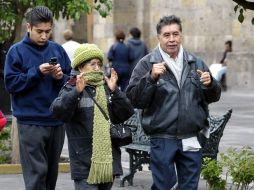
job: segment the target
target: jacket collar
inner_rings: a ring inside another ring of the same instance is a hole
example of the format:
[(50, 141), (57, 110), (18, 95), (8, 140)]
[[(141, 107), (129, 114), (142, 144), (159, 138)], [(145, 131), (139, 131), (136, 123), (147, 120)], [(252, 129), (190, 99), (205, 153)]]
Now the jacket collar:
[(186, 51), (184, 51), (183, 60), (184, 64), (182, 65), (184, 65), (181, 79), (180, 88), (182, 87), (192, 67), (191, 68), (191, 64), (195, 63), (196, 61), (196, 57)]
[[(182, 87), (186, 79), (191, 68), (191, 64), (196, 62), (197, 58), (195, 56), (188, 52), (184, 49), (183, 50), (183, 70), (180, 84), (180, 88)], [(151, 64), (158, 63), (163, 61), (163, 59), (160, 53), (159, 48), (160, 47), (156, 47), (152, 53), (149, 61)]]
[(158, 45), (154, 50), (153, 52), (152, 50), (151, 56), (149, 62), (153, 64), (156, 63), (162, 62), (163, 60), (163, 59), (160, 53)]
[[(157, 46), (152, 53), (149, 61), (153, 64), (154, 63), (158, 63), (163, 61), (163, 59), (160, 53), (159, 48), (158, 46)], [(184, 49), (183, 50), (183, 62), (186, 63), (190, 64), (191, 63), (196, 61), (196, 59), (192, 54), (188, 52)]]
[(189, 64), (196, 61), (196, 57), (195, 57), (190, 53), (185, 50), (184, 49), (183, 56), (183, 60), (184, 62)]
[(29, 34), (28, 32), (27, 32), (23, 39), (23, 42), (37, 49), (44, 49), (49, 45), (49, 41), (48, 41), (43, 45), (41, 46), (35, 43), (30, 39)]

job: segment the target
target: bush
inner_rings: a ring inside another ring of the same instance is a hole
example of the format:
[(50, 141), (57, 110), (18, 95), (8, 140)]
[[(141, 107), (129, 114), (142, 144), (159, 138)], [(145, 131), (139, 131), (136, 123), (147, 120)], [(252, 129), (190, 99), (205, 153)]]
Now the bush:
[[(204, 163), (201, 172), (201, 176), (207, 181), (210, 190), (224, 190), (228, 181), (228, 176), (232, 178), (229, 178), (232, 180), (229, 189), (240, 190), (248, 190), (253, 189), (253, 185), (251, 188), (250, 184), (254, 182), (254, 153), (250, 147), (242, 147), (239, 151), (235, 148), (229, 148), (225, 153), (221, 153), (220, 156), (221, 159), (217, 161), (207, 158), (204, 159)], [(225, 179), (222, 179), (222, 174), (224, 170), (226, 174)]]
[(223, 168), (222, 164), (217, 162), (216, 160), (212, 160), (211, 158), (205, 158), (204, 160), (204, 164), (203, 164), (201, 172), (201, 176), (206, 180), (209, 186), (209, 189), (214, 190), (221, 190), (225, 189), (226, 184), (226, 180), (223, 180), (221, 176), (222, 176)]
[(221, 156), (222, 162), (225, 168), (228, 173), (232, 178), (232, 186), (236, 186), (238, 190), (239, 189), (244, 190), (248, 190), (252, 188), (248, 186), (253, 182), (254, 182), (254, 153), (251, 148), (252, 147), (244, 147), (239, 151), (235, 148), (229, 148), (226, 154), (221, 153)]
[(11, 144), (10, 131), (11, 127), (10, 126), (6, 126), (2, 131), (1, 133), (0, 131), (0, 164), (6, 164), (11, 163)]

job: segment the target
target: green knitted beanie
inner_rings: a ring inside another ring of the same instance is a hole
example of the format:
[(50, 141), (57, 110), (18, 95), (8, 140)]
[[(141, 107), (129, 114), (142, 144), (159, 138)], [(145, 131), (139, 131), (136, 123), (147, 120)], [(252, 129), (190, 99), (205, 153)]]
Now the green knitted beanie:
[(103, 63), (103, 58), (104, 54), (103, 54), (102, 50), (99, 49), (97, 45), (93, 44), (85, 43), (86, 44), (81, 44), (79, 48), (77, 48), (74, 52), (74, 57), (71, 65), (73, 69), (77, 69), (78, 66), (84, 62), (85, 62), (92, 59), (97, 58)]

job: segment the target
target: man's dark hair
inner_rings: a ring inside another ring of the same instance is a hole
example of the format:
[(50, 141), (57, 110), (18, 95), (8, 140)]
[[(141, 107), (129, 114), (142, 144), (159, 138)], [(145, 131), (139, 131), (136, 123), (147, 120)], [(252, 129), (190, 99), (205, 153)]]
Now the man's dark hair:
[(73, 39), (73, 34), (72, 30), (68, 29), (64, 31), (63, 34), (65, 40), (68, 41), (69, 41)]
[(180, 32), (181, 30), (182, 32), (182, 27), (180, 18), (175, 16), (176, 15), (172, 15), (170, 16), (165, 16), (161, 18), (156, 27), (157, 33), (158, 34), (162, 33), (161, 32), (161, 28), (167, 25), (175, 24), (179, 25)]
[(227, 44), (228, 44), (231, 49), (232, 47), (232, 41), (230, 40), (228, 40), (224, 43)]
[(117, 41), (124, 41), (125, 39), (125, 33), (121, 30), (119, 30), (115, 32), (115, 37)]
[(130, 29), (130, 33), (133, 37), (134, 38), (139, 39), (141, 35), (141, 31), (136, 27)]
[(46, 23), (51, 22), (49, 23), (53, 24), (53, 15), (52, 11), (48, 8), (44, 6), (37, 6), (33, 8), (26, 14), (26, 21), (32, 25), (33, 26), (34, 26), (40, 23)]

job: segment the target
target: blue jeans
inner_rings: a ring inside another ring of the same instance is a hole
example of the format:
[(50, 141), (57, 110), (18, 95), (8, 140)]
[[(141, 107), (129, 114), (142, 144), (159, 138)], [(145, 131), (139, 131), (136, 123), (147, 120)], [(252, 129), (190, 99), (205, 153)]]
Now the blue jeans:
[(180, 190), (198, 190), (198, 184), (200, 175), (200, 171), (202, 162), (202, 155), (201, 150), (195, 152), (187, 151), (183, 152), (182, 147), (182, 141), (178, 139), (155, 138), (151, 138), (151, 168), (153, 180), (153, 184), (151, 188), (153, 190), (169, 190), (176, 184), (177, 180)]

